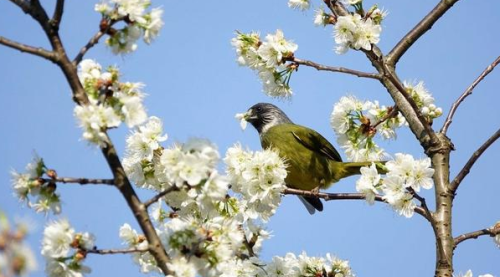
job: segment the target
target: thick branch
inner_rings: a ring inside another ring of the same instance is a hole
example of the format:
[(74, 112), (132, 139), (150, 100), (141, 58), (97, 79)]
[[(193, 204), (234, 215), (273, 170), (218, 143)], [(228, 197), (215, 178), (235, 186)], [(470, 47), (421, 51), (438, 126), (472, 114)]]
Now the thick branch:
[(297, 64), (312, 67), (320, 71), (327, 71), (343, 73), (360, 77), (375, 79), (379, 80), (383, 77), (380, 74), (363, 72), (342, 67), (334, 67), (322, 65), (308, 60), (299, 59), (294, 57), (290, 60)]
[(67, 183), (73, 183), (82, 185), (91, 184), (97, 184), (114, 185), (114, 180), (112, 179), (99, 179), (79, 178), (57, 177), (59, 178), (51, 179), (45, 179), (47, 178), (41, 179), (45, 182)]
[[(337, 200), (365, 200), (366, 198), (365, 194), (359, 193), (329, 193), (315, 192), (296, 189), (286, 188), (283, 194), (296, 195), (311, 197), (321, 198), (326, 201)], [(415, 207), (414, 211), (421, 215), (429, 221), (432, 220), (428, 216), (424, 208), (420, 207)], [(387, 203), (380, 194), (375, 196), (375, 201), (380, 202)]]
[(41, 47), (35, 47), (27, 45), (14, 41), (8, 39), (4, 37), (0, 36), (0, 44), (4, 45), (11, 48), (18, 50), (24, 53), (28, 53), (37, 56), (44, 58), (53, 62), (57, 62), (57, 57), (56, 53), (53, 52), (45, 49)]
[(459, 0), (441, 0), (435, 8), (428, 14), (407, 34), (403, 37), (391, 51), (387, 56), (388, 65), (395, 66), (399, 60), (412, 45), (424, 34), (431, 29), (434, 24)]
[(472, 232), (464, 234), (461, 235), (454, 238), (454, 245), (455, 249), (461, 242), (471, 239), (477, 239), (478, 237), (487, 235), (491, 237), (495, 237), (495, 236), (500, 234), (500, 227), (495, 228), (495, 226), (492, 226), (492, 227)]
[(452, 122), (452, 119), (459, 105), (463, 102), (465, 98), (472, 94), (472, 93), (474, 89), (488, 74), (492, 72), (495, 67), (500, 63), (500, 56), (496, 58), (496, 60), (487, 67), (474, 81), (464, 92), (453, 104), (451, 108), (444, 124), (441, 130), (441, 133), (446, 134), (448, 128)]
[(459, 173), (450, 184), (450, 189), (452, 193), (455, 193), (463, 179), (468, 175), (472, 167), (479, 158), (500, 136), (500, 129), (498, 129), (483, 145), (476, 150), (462, 169)]
[[(172, 274), (167, 265), (169, 258), (148, 215), (146, 207), (141, 203), (138, 197), (128, 179), (112, 142), (106, 134), (106, 145), (100, 148), (114, 176), (114, 184), (120, 191), (133, 213), (149, 243), (149, 251), (155, 259), (158, 267), (162, 270), (165, 275)], [(38, 0), (31, 0), (30, 5), (26, 6), (26, 2), (19, 0), (9, 0), (23, 7), (24, 11), (30, 14), (42, 27), (52, 46), (53, 50), (60, 57), (57, 63), (64, 74), (72, 90), (74, 101), (80, 105), (87, 105), (89, 101), (88, 97), (79, 80), (77, 73), (76, 65), (72, 64), (67, 55), (65, 49), (59, 36), (57, 28), (53, 28), (49, 23), (48, 16)]]
[(135, 247), (134, 248), (124, 249), (96, 249), (84, 250), (86, 253), (102, 255), (115, 254), (122, 254), (139, 253), (143, 253), (148, 251), (148, 249), (142, 249)]
[(174, 191), (178, 191), (180, 189), (175, 186), (172, 186), (168, 188), (159, 193), (150, 199), (143, 203), (143, 205), (147, 208), (158, 201), (160, 198)]
[(110, 138), (106, 135), (106, 146), (101, 148), (101, 150), (114, 176), (115, 185), (120, 191), (129, 206), (140, 226), (149, 243), (149, 251), (155, 259), (158, 267), (162, 270), (165, 275), (172, 274), (166, 263), (170, 260), (152, 223), (148, 214), (146, 206), (141, 202), (127, 177), (125, 171), (117, 154), (116, 150), (111, 142)]

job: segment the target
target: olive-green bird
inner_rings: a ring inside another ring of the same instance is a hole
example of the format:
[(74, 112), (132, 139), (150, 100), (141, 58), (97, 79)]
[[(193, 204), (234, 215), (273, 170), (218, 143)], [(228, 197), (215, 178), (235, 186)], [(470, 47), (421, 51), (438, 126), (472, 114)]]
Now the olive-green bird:
[[(253, 106), (243, 115), (243, 119), (249, 122), (255, 127), (259, 134), (262, 147), (266, 149), (270, 147), (274, 149), (279, 153), (280, 157), (284, 158), (287, 164), (287, 176), (285, 180), (287, 187), (305, 190), (326, 189), (332, 184), (339, 181), (340, 179), (360, 173), (360, 168), (364, 166), (370, 166), (372, 162), (343, 162), (340, 155), (330, 142), (317, 132), (309, 128), (295, 124), (291, 121), (285, 113), (273, 104), (265, 103), (258, 103)], [(298, 196), (306, 207), (310, 214), (314, 214), (315, 210), (322, 211), (323, 205), (319, 198), (304, 197)]]

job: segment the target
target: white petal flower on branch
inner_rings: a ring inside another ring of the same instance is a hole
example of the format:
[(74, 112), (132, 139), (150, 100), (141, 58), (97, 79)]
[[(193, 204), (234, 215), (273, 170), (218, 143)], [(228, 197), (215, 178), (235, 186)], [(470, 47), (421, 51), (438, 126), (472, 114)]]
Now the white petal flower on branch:
[(108, 128), (116, 127), (120, 125), (121, 121), (120, 117), (115, 113), (114, 109), (110, 107), (106, 107), (102, 105), (96, 105), (91, 104), (83, 106), (76, 106), (74, 110), (75, 115), (79, 121), (80, 127), (84, 130), (83, 137), (85, 139), (92, 143), (99, 145), (104, 145), (106, 141), (106, 136), (104, 131)]
[(442, 108), (437, 107), (434, 103), (435, 99), (434, 98), (425, 86), (423, 81), (419, 81), (416, 85), (415, 82), (403, 81), (404, 86), (424, 116), (431, 120), (438, 117), (442, 115)]
[(197, 270), (194, 264), (190, 262), (184, 257), (179, 257), (172, 259), (168, 264), (170, 270), (176, 274), (174, 275), (167, 275), (167, 277), (193, 277), (197, 276)]
[(310, 8), (310, 4), (309, 0), (289, 0), (288, 3), (288, 5), (290, 8), (297, 9), (304, 11)]
[(330, 23), (330, 17), (332, 16), (325, 12), (325, 11), (323, 6), (321, 6), (321, 7), (315, 10), (315, 14), (314, 19), (313, 21), (315, 26), (321, 26), (325, 27), (326, 25)]
[(352, 271), (351, 267), (349, 265), (349, 261), (340, 259), (337, 257), (333, 256), (329, 253), (326, 254), (325, 268), (328, 273), (329, 273), (328, 276), (339, 277), (355, 277), (355, 275)]
[(159, 8), (156, 8), (151, 11), (149, 15), (146, 16), (147, 22), (145, 25), (144, 37), (144, 41), (149, 44), (158, 36), (160, 31), (164, 24), (163, 19), (162, 21), (163, 10)]
[(374, 20), (371, 18), (362, 18), (360, 14), (355, 13), (337, 17), (337, 21), (335, 28), (334, 38), (337, 45), (336, 50), (336, 54), (343, 54), (350, 48), (358, 50), (362, 49), (365, 50), (371, 50), (373, 44), (377, 44), (380, 40), (380, 34), (382, 30), (380, 25), (381, 19)]
[(370, 205), (374, 205), (375, 196), (377, 195), (378, 191), (379, 184), (381, 180), (381, 176), (380, 176), (374, 163), (369, 167), (363, 167), (360, 169), (361, 173), (361, 176), (356, 183), (356, 190), (361, 193), (365, 194), (366, 200)]
[(45, 268), (46, 274), (50, 277), (83, 277), (83, 275), (91, 272), (90, 268), (86, 266), (77, 263), (73, 263), (67, 264), (64, 262), (54, 259), (48, 259), (46, 265), (46, 270)]
[(292, 95), (292, 91), (289, 85), (290, 79), (292, 74), (297, 67), (292, 64), (285, 65), (287, 58), (292, 58), (295, 52), (298, 48), (297, 44), (290, 41), (286, 40), (282, 31), (278, 29), (275, 34), (267, 34), (265, 41), (261, 41), (257, 33), (244, 34), (237, 32), (237, 36), (230, 41), (236, 50), (238, 64), (247, 66), (256, 71), (263, 84), (263, 92), (270, 96), (275, 97), (287, 98)]
[(44, 236), (42, 242), (42, 255), (48, 258), (58, 258), (65, 257), (68, 255), (71, 248), (70, 244), (73, 242), (75, 231), (70, 225), (66, 219), (60, 219), (60, 220), (51, 222), (46, 227), (44, 231)]

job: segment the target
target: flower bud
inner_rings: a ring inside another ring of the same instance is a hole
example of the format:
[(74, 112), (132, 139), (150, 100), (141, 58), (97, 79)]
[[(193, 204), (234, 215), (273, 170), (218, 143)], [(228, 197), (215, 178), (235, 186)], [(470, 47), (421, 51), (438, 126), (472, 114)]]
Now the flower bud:
[(57, 178), (57, 174), (55, 170), (51, 169), (50, 169), (46, 171), (47, 176), (52, 179), (56, 179)]
[(86, 257), (86, 252), (82, 251), (78, 251), (74, 256), (74, 261), (79, 262), (85, 259)]

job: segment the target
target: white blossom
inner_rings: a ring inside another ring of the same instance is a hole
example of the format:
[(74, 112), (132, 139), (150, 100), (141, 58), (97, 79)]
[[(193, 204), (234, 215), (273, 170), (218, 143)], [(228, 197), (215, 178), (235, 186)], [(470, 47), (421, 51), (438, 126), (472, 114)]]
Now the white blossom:
[(42, 255), (48, 258), (57, 258), (66, 257), (71, 249), (70, 245), (74, 239), (75, 231), (70, 225), (66, 219), (60, 219), (60, 220), (51, 222), (49, 225), (47, 225), (44, 231), (44, 236), (42, 242)]
[(74, 110), (75, 115), (79, 121), (80, 127), (84, 130), (83, 137), (85, 139), (92, 143), (99, 145), (104, 145), (106, 141), (106, 134), (103, 132), (108, 128), (116, 127), (120, 125), (121, 121), (120, 117), (115, 112), (113, 108), (100, 105), (96, 105), (91, 104), (82, 106), (77, 105)]
[(174, 273), (176, 274), (174, 275), (167, 275), (167, 277), (195, 277), (197, 272), (195, 265), (187, 260), (185, 257), (179, 257), (172, 259), (168, 264), (169, 269)]
[(150, 12), (149, 16), (145, 17), (147, 18), (147, 22), (145, 27), (144, 36), (144, 41), (149, 44), (157, 37), (160, 31), (164, 24), (163, 19), (162, 21), (163, 10), (159, 8), (155, 8)]
[(323, 6), (321, 6), (321, 7), (315, 10), (315, 14), (314, 19), (313, 21), (315, 26), (323, 26), (323, 27), (330, 23), (330, 18), (331, 16), (327, 13), (325, 11)]
[(236, 119), (240, 121), (240, 126), (242, 130), (245, 130), (248, 122), (247, 121), (245, 117), (246, 117), (246, 113), (237, 113), (235, 116)]
[(46, 270), (45, 268), (46, 274), (50, 277), (83, 277), (83, 275), (90, 272), (90, 268), (86, 266), (77, 263), (73, 263), (67, 264), (64, 262), (54, 259), (48, 259), (46, 265)]
[(289, 0), (288, 3), (288, 5), (290, 8), (302, 10), (303, 11), (309, 9), (310, 4), (309, 0)]
[(349, 265), (349, 261), (340, 259), (337, 257), (333, 256), (329, 253), (326, 254), (325, 268), (327, 272), (329, 272), (328, 276), (341, 277), (355, 277), (355, 275), (352, 271), (351, 267)]
[(425, 86), (423, 81), (421, 81), (416, 84), (414, 82), (404, 81), (404, 86), (412, 98), (420, 109), (422, 114), (429, 119), (433, 119), (438, 117), (442, 115), (442, 109), (438, 107), (434, 104), (434, 98)]
[(240, 193), (246, 205), (246, 213), (251, 218), (255, 218), (259, 217), (266, 222), (272, 214), (273, 215), (281, 201), (281, 193), (285, 188), (284, 180), (287, 174), (286, 167), (284, 162), (277, 153), (271, 150), (258, 151), (253, 153), (244, 153), (241, 146), (237, 145), (228, 149), (225, 159), (228, 174), (232, 181), (232, 187), (233, 191)]
[(379, 183), (381, 179), (381, 177), (378, 173), (377, 169), (374, 163), (369, 167), (363, 167), (360, 169), (361, 173), (361, 176), (356, 183), (356, 190), (361, 193), (365, 193), (366, 200), (370, 205), (374, 205), (375, 197), (378, 192)]
[(375, 21), (370, 18), (362, 18), (360, 14), (355, 13), (337, 17), (337, 22), (335, 26), (335, 32), (334, 37), (337, 44), (336, 52), (339, 54), (343, 54), (350, 48), (358, 50), (362, 49), (367, 50), (371, 50), (371, 44), (377, 44), (380, 40), (381, 26), (379, 25), (380, 21)]

